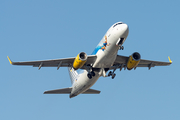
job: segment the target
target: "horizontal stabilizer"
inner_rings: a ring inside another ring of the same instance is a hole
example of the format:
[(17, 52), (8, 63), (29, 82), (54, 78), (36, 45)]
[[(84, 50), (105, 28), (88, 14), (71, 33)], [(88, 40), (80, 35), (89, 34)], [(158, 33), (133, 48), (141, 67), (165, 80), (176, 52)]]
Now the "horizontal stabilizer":
[(88, 90), (81, 94), (99, 94), (101, 91), (96, 90), (92, 89), (88, 89)]
[(53, 90), (45, 91), (44, 94), (70, 94), (72, 89), (73, 88), (65, 88), (61, 89), (57, 89)]

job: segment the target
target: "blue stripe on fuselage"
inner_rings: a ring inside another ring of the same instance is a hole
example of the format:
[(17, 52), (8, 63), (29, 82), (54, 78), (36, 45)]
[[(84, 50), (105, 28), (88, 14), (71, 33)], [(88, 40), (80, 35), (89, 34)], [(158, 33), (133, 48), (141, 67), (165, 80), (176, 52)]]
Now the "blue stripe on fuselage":
[(92, 51), (92, 55), (94, 55), (103, 47), (101, 46), (97, 46), (93, 52)]

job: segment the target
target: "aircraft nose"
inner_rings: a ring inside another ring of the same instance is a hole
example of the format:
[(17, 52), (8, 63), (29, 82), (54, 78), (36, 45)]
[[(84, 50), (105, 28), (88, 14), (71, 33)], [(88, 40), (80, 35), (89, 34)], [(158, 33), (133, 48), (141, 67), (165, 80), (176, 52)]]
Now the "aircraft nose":
[(126, 32), (127, 31), (129, 31), (129, 28), (127, 24), (122, 24), (121, 26), (122, 30)]
[(127, 24), (122, 24), (121, 27), (122, 33), (123, 31), (123, 36), (126, 36), (127, 37), (129, 32), (129, 28)]
[(127, 30), (128, 29), (128, 25), (126, 24), (122, 24), (121, 27), (122, 25), (122, 29)]

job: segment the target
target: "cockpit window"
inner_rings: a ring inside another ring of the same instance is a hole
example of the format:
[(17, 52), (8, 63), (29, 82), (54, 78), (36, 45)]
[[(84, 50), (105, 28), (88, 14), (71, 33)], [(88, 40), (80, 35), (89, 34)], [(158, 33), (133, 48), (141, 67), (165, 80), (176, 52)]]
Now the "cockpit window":
[(118, 25), (120, 24), (124, 24), (122, 23), (116, 23), (113, 27), (113, 28)]

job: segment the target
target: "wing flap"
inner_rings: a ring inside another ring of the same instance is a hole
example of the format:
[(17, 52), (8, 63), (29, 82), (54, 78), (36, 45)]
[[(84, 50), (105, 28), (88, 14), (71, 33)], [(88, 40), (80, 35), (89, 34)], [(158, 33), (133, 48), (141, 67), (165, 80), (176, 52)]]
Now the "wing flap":
[(62, 89), (58, 89), (45, 91), (44, 94), (70, 94), (72, 89), (73, 88), (64, 88)]

